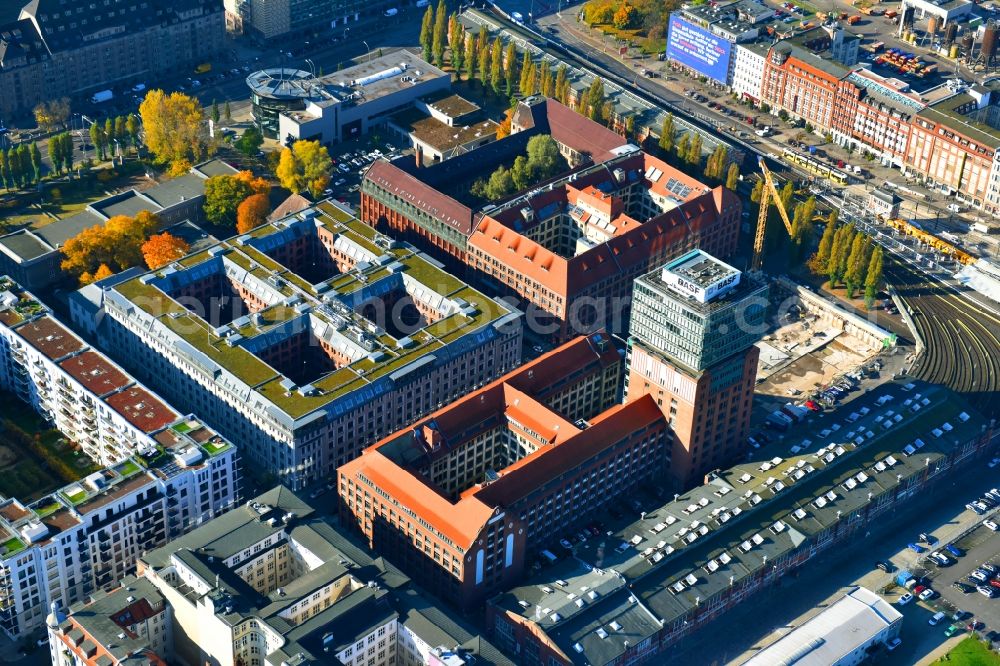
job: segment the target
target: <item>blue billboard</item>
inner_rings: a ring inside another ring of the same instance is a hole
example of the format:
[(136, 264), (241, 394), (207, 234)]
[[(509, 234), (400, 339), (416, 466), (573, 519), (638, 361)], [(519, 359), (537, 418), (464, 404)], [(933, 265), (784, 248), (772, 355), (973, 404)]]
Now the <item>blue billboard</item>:
[(666, 58), (685, 66), (721, 83), (727, 83), (731, 49), (731, 42), (675, 15), (671, 15), (669, 25), (667, 41)]

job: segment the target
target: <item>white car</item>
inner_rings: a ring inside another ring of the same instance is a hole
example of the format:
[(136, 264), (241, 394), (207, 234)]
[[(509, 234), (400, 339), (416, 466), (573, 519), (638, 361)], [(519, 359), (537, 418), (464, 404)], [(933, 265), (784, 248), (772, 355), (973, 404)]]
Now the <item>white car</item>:
[(962, 211), (962, 207), (958, 204), (954, 203), (952, 203), (947, 206), (947, 209), (951, 212), (957, 213)]
[(936, 612), (928, 621), (929, 626), (935, 626), (941, 622), (945, 617), (945, 613), (941, 612)]
[(991, 520), (987, 520), (983, 522), (984, 526), (991, 530), (995, 532), (1000, 531), (1000, 526), (995, 522)]
[(914, 598), (911, 593), (907, 592), (902, 595), (897, 601), (897, 605), (905, 605), (911, 602)]
[(937, 593), (931, 588), (924, 589), (919, 595), (919, 599), (922, 601), (926, 601), (936, 596)]

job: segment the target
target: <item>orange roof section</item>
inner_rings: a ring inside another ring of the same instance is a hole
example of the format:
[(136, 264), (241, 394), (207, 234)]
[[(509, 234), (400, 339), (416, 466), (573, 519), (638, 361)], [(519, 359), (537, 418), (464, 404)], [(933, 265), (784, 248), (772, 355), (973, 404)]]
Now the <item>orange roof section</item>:
[(63, 361), (59, 365), (86, 388), (99, 397), (132, 383), (131, 379), (127, 376), (116, 366), (109, 362), (106, 358), (91, 349)]
[(84, 343), (50, 316), (46, 315), (16, 328), (16, 332), (40, 352), (50, 359), (55, 360), (80, 350), (84, 348)]
[[(583, 430), (543, 404), (537, 397), (557, 379), (596, 361), (603, 367), (620, 361), (621, 355), (609, 344), (603, 350), (596, 345), (600, 335), (610, 344), (607, 334), (600, 333), (574, 339), (484, 387), (458, 400), (366, 449), (361, 456), (339, 468), (339, 476), (355, 479), (360, 474), (432, 525), (436, 530), (462, 548), (469, 548), (497, 509), (518, 499), (631, 433), (657, 421), (666, 423), (654, 399), (648, 395), (626, 404), (613, 407), (591, 420), (589, 427)], [(452, 501), (419, 473), (391, 459), (379, 449), (393, 445), (419, 447), (418, 456), (425, 452), (424, 443), (412, 435), (431, 422), (447, 441), (448, 432), (467, 437), (469, 426), (497, 414), (506, 416), (538, 434), (544, 442), (532, 453), (500, 471), (498, 479), (484, 486), (475, 485), (462, 492), (458, 501)]]

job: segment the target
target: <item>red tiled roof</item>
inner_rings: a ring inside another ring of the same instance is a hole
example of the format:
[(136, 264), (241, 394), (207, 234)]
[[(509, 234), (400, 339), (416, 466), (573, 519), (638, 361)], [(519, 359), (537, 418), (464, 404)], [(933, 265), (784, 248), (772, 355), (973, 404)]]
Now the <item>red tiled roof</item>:
[(579, 153), (589, 154), (595, 163), (600, 163), (614, 156), (611, 151), (628, 143), (624, 138), (602, 125), (591, 120), (553, 99), (546, 99), (546, 113), (551, 136), (557, 142), (568, 146)]
[(378, 160), (371, 165), (364, 177), (406, 201), (467, 236), (472, 232), (472, 210), (457, 201), (384, 160)]
[(61, 362), (60, 366), (65, 370), (86, 388), (98, 396), (103, 396), (131, 383), (131, 379), (124, 374), (120, 369), (101, 355), (91, 350), (89, 350)]
[(146, 390), (138, 386), (133, 386), (125, 390), (107, 397), (105, 402), (132, 424), (144, 432), (149, 433), (166, 426), (181, 417), (177, 413)]
[(85, 344), (50, 316), (47, 315), (17, 327), (15, 331), (30, 344), (51, 360), (55, 360), (80, 350)]

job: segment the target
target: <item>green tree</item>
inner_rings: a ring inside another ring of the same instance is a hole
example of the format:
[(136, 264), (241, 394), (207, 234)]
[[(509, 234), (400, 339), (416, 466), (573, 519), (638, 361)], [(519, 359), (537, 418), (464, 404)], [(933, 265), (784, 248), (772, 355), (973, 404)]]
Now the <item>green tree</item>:
[(467, 38), (464, 45), (464, 49), (463, 64), (467, 80), (471, 81), (475, 75), (476, 71), (476, 58), (477, 54), (476, 45), (476, 40), (472, 38)]
[[(521, 64), (518, 88), (522, 95), (529, 95), (532, 93), (528, 90), (529, 84), (528, 78), (530, 69), (532, 66), (532, 61), (529, 52), (525, 49)], [(533, 77), (533, 72), (531, 72), (531, 76)]]
[(524, 155), (519, 155), (514, 162), (511, 171), (511, 176), (516, 190), (520, 191), (529, 187), (531, 183), (531, 175), (527, 159)]
[(492, 57), (492, 50), (490, 46), (486, 45), (481, 48), (477, 47), (477, 58), (478, 78), (484, 89), (488, 87), (492, 70), (491, 55)]
[(764, 183), (763, 179), (758, 179), (753, 186), (751, 191), (750, 198), (753, 203), (760, 203), (762, 199), (763, 195)]
[(659, 147), (665, 154), (669, 154), (674, 147), (676, 140), (676, 130), (674, 118), (672, 113), (668, 113), (663, 122), (658, 143)]
[(103, 127), (107, 143), (110, 146), (113, 142), (115, 138), (115, 127), (113, 118), (109, 117), (105, 120)]
[(20, 178), (22, 187), (28, 187), (33, 181), (34, 170), (32, 169), (31, 162), (30, 152), (27, 144), (22, 143), (17, 148)]
[(605, 90), (602, 77), (595, 77), (590, 86), (586, 94), (582, 112), (592, 120), (599, 122), (603, 121), (605, 98)]
[(883, 286), (883, 251), (881, 246), (876, 246), (873, 251), (866, 272), (864, 297), (866, 308), (871, 308), (874, 302), (878, 292)]
[(859, 232), (853, 237), (843, 277), (847, 293), (849, 299), (853, 298), (862, 276), (859, 274), (867, 267), (862, 265), (865, 249), (865, 236)]
[(133, 147), (137, 150), (140, 143), (140, 124), (138, 116), (130, 114), (126, 120), (126, 131)]
[(117, 116), (114, 125), (115, 138), (122, 144), (124, 148), (128, 147), (129, 136), (126, 125), (126, 118), (123, 116)]
[(846, 268), (847, 258), (850, 251), (855, 233), (853, 224), (847, 224), (837, 229), (835, 233), (829, 261), (827, 266), (826, 273), (830, 281), (831, 286), (835, 286), (839, 284)]
[(554, 96), (561, 104), (568, 105), (568, 93), (569, 89), (568, 78), (568, 68), (566, 64), (561, 64), (556, 75), (554, 85)]
[(221, 118), (221, 114), (217, 100), (213, 98), (212, 102), (211, 113), (211, 118), (214, 124), (218, 125)]
[(729, 164), (726, 180), (725, 187), (734, 192), (736, 191), (739, 181), (740, 174), (738, 165), (734, 162)]
[(434, 9), (429, 3), (422, 20), (419, 42), (422, 48), (424, 61), (432, 62), (433, 52), (434, 24)]
[(796, 206), (793, 212), (792, 227), (792, 238), (795, 249), (796, 259), (800, 259), (807, 248), (812, 238), (814, 230), (813, 224), (816, 202), (815, 197), (811, 196), (805, 201)]
[(465, 54), (465, 44), (466, 42), (464, 26), (455, 19), (456, 25), (453, 32), (454, 36), (451, 45), (451, 62), (456, 75), (460, 80), (463, 67), (463, 62)]
[(308, 190), (314, 198), (319, 198), (329, 181), (329, 175), (332, 168), (332, 161), (325, 146), (316, 141), (310, 141), (301, 140), (295, 142), (290, 148), (286, 148), (282, 151), (276, 173), (282, 185), (293, 192), (297, 193)]
[(92, 123), (89, 129), (89, 133), (91, 141), (97, 152), (100, 160), (104, 160), (105, 158), (106, 137), (102, 128), (98, 123)]
[(630, 114), (625, 117), (624, 130), (625, 136), (627, 140), (631, 141), (635, 140), (635, 116)]
[(74, 144), (72, 135), (68, 132), (64, 132), (60, 137), (58, 141), (58, 151), (60, 155), (63, 168), (68, 172), (72, 170), (74, 165)]
[[(230, 103), (227, 99), (224, 105), (223, 116), (227, 122), (232, 122), (232, 117)], [(322, 76), (322, 70), (319, 75)]]
[(32, 166), (34, 183), (40, 182), (42, 177), (42, 156), (36, 142), (31, 142), (29, 150), (30, 161)]
[(203, 207), (206, 219), (212, 224), (221, 225), (235, 224), (235, 218), (238, 206), (247, 198), (254, 193), (249, 183), (245, 180), (228, 175), (221, 175), (208, 178), (205, 182), (205, 196)]
[(679, 161), (685, 161), (689, 153), (689, 149), (691, 142), (691, 134), (688, 132), (684, 132), (679, 140), (675, 144), (675, 155)]
[(264, 140), (262, 135), (255, 125), (252, 125), (245, 130), (238, 140), (234, 143), (234, 147), (243, 154), (249, 157), (256, 155)]
[(518, 75), (518, 65), (516, 57), (516, 48), (513, 42), (509, 42), (506, 47), (503, 66), (504, 72), (505, 93), (508, 98), (512, 95), (514, 86)]
[(490, 52), (490, 86), (494, 93), (499, 95), (501, 91), (503, 64), (503, 48), (499, 39), (494, 39)]
[(447, 24), (448, 18), (445, 0), (440, 0), (435, 13), (434, 26), (432, 36), (432, 53), (434, 60), (434, 64), (439, 67), (443, 67), (447, 35)]
[[(50, 162), (52, 165), (53, 172), (58, 173), (62, 172), (63, 159), (62, 158), (60, 143), (61, 134), (50, 137), (48, 142), (47, 149)], [(5, 156), (0, 150), (0, 185), (3, 179), (2, 175), (4, 167), (3, 162)]]
[(6, 189), (10, 189), (9, 168), (9, 161), (7, 149), (0, 147), (0, 186), (2, 186)]

